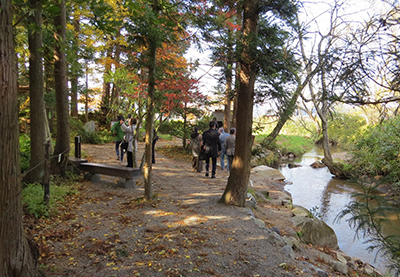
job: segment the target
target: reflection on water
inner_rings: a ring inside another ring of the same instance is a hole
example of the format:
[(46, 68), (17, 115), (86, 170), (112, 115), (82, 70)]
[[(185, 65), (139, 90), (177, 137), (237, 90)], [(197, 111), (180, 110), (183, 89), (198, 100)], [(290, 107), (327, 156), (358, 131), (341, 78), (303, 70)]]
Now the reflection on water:
[[(386, 270), (385, 265), (388, 264), (382, 257), (376, 256), (376, 252), (369, 252), (365, 249), (369, 246), (366, 242), (367, 238), (357, 237), (354, 230), (350, 228), (346, 220), (348, 217), (342, 218), (339, 222), (335, 220), (338, 215), (352, 199), (351, 194), (361, 189), (355, 184), (344, 180), (334, 179), (327, 168), (315, 169), (309, 166), (314, 162), (323, 159), (323, 152), (320, 148), (316, 148), (293, 161), (293, 162), (302, 166), (300, 167), (290, 168), (284, 165), (279, 169), (285, 177), (291, 184), (286, 185), (285, 189), (292, 194), (293, 204), (302, 206), (310, 210), (318, 207), (318, 212), (322, 218), (335, 232), (338, 238), (338, 243), (341, 250), (351, 257), (356, 257), (374, 266), (383, 274)], [(391, 234), (400, 234), (400, 221), (397, 217), (393, 217), (390, 224), (384, 227), (384, 231), (390, 231)]]

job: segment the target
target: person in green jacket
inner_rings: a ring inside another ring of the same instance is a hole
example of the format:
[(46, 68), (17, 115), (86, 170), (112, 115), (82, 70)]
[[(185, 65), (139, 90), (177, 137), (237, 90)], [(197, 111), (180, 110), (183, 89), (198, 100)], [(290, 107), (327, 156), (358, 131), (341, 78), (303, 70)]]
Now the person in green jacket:
[(124, 138), (125, 133), (122, 129), (121, 126), (124, 121), (124, 117), (121, 115), (119, 115), (118, 118), (118, 122), (114, 123), (112, 127), (111, 128), (111, 133), (114, 137), (115, 135), (115, 149), (117, 157), (117, 161), (118, 160), (122, 162), (123, 161), (124, 151), (121, 147), (120, 149), (120, 145)]

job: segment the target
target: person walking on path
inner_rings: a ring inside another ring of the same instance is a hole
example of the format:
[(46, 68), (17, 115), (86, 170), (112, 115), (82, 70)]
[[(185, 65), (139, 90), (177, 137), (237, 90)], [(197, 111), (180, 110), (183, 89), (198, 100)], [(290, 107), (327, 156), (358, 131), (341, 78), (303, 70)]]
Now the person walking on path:
[(114, 136), (115, 136), (115, 149), (117, 157), (117, 161), (118, 159), (121, 163), (123, 161), (124, 153), (124, 151), (121, 147), (120, 149), (120, 145), (124, 138), (125, 133), (124, 132), (121, 127), (121, 125), (124, 121), (124, 119), (122, 115), (119, 115), (118, 118), (118, 122), (116, 122), (112, 125), (110, 133)]
[(125, 139), (128, 143), (127, 154), (127, 167), (132, 167), (133, 169), (133, 151), (135, 151), (134, 137), (134, 133), (136, 128), (136, 122), (137, 122), (135, 118), (130, 118), (128, 122), (129, 122), (127, 127), (125, 124), (122, 119), (121, 127), (122, 129), (125, 133)]
[(203, 162), (199, 158), (200, 153), (201, 149), (202, 136), (201, 135), (198, 131), (199, 131), (198, 127), (194, 127), (194, 129), (192, 133), (190, 134), (191, 138), (190, 142), (192, 149), (192, 156), (193, 154), (192, 162), (192, 166), (194, 171), (197, 172), (201, 172), (203, 167)]
[(206, 172), (205, 176), (208, 177), (209, 175), (209, 169), (210, 157), (212, 161), (212, 173), (211, 178), (215, 178), (216, 170), (216, 165), (217, 157), (218, 157), (220, 153), (221, 145), (219, 138), (219, 134), (216, 128), (217, 125), (215, 121), (211, 121), (209, 124), (209, 130), (208, 130), (203, 133), (202, 146), (208, 157), (206, 160)]
[(228, 171), (232, 170), (231, 169), (232, 164), (234, 156), (235, 148), (236, 130), (235, 128), (231, 128), (230, 131), (230, 136), (227, 137), (224, 143), (224, 145), (228, 159)]
[[(226, 138), (229, 137), (229, 134), (225, 132), (224, 128), (222, 127), (218, 129), (219, 135), (219, 137), (221, 145), (221, 151), (220, 158), (221, 166), (221, 170), (224, 170), (225, 168), (225, 157), (227, 158), (227, 157), (226, 150), (225, 146), (224, 145)], [(229, 172), (229, 160), (227, 159), (227, 160), (226, 167)]]

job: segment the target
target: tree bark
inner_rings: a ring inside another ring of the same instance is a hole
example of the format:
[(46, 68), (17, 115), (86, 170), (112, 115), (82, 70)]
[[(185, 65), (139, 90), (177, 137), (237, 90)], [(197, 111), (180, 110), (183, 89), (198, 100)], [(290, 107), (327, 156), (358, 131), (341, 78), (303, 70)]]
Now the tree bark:
[[(237, 108), (238, 104), (237, 97), (237, 93), (239, 89), (239, 82), (238, 77), (236, 77), (235, 80), (234, 87), (234, 91), (232, 91), (233, 108), (232, 113), (232, 118), (231, 127), (237, 127)], [(240, 75), (240, 64), (236, 59), (235, 61), (235, 76), (241, 76)], [(242, 10), (238, 8), (237, 13), (238, 22), (239, 24), (242, 20)], [(237, 41), (238, 41), (241, 34), (240, 30), (235, 32), (235, 37), (236, 45), (238, 44)], [(235, 52), (235, 56), (237, 56), (236, 53), (236, 49)]]
[(347, 178), (341, 167), (337, 164), (334, 163), (331, 154), (329, 142), (328, 123), (328, 115), (330, 104), (328, 101), (328, 95), (327, 86), (325, 80), (325, 74), (326, 76), (325, 68), (321, 67), (321, 74), (322, 94), (319, 105), (315, 104), (316, 109), (319, 117), (321, 121), (321, 125), (323, 137), (323, 143), (324, 157), (322, 161), (328, 168), (332, 174), (339, 178)]
[[(111, 94), (111, 86), (110, 82), (106, 82), (103, 78), (103, 90), (102, 94), (101, 107), (103, 115), (107, 115), (110, 110)], [(106, 57), (104, 74), (108, 74), (108, 73), (111, 69), (111, 63), (110, 61), (112, 57), (112, 51), (109, 47), (107, 50), (107, 57)]]
[(312, 70), (314, 71), (309, 71), (305, 79), (301, 84), (300, 82), (300, 78), (296, 78), (298, 79), (298, 85), (296, 89), (296, 90), (292, 96), (287, 102), (285, 106), (280, 113), (280, 116), (277, 124), (272, 131), (265, 139), (266, 145), (268, 145), (273, 141), (274, 141), (280, 132), (286, 122), (290, 119), (294, 112), (297, 106), (297, 101), (302, 92), (306, 85), (308, 85), (317, 72), (317, 70)]
[[(113, 115), (113, 118), (117, 118), (119, 114), (120, 108), (120, 99), (121, 89), (119, 85), (117, 83), (119, 82), (114, 81), (111, 99)], [(119, 42), (119, 37), (120, 39), (121, 35), (119, 31), (116, 36), (115, 54), (114, 61), (115, 65), (115, 69), (116, 71), (120, 68), (120, 64), (121, 46)]]
[(257, 29), (259, 8), (257, 0), (244, 1), (243, 28), (243, 40), (242, 38), (243, 48), (240, 63), (240, 67), (241, 71), (239, 77), (238, 105), (237, 124), (237, 130), (235, 155), (227, 185), (220, 201), (222, 203), (244, 207), (246, 198), (250, 172), (251, 151), (252, 143), (253, 104), (254, 98), (255, 69), (253, 53), (255, 52), (253, 48), (255, 44), (254, 41), (257, 36)]
[[(78, 117), (78, 70), (77, 66), (73, 66), (71, 69), (71, 112), (71, 116), (74, 117)], [(79, 9), (79, 5), (75, 4), (74, 7), (73, 23), (74, 31), (74, 38), (73, 43), (76, 50), (74, 54), (74, 55), (78, 60), (78, 56), (79, 40), (80, 26)], [(73, 63), (78, 63), (78, 61), (76, 60), (71, 62)]]
[(54, 54), (55, 59), (54, 66), (55, 89), (56, 101), (57, 127), (57, 132), (55, 149), (54, 153), (56, 157), (52, 162), (54, 173), (64, 176), (65, 175), (68, 159), (70, 146), (69, 135), (69, 103), (68, 98), (67, 75), (66, 76), (67, 69), (65, 52), (66, 30), (66, 16), (65, 1), (61, 1), (58, 5), (60, 9), (60, 13), (54, 18), (54, 23), (57, 29)]
[[(152, 149), (153, 131), (154, 111), (154, 107), (155, 77), (156, 57), (157, 43), (157, 39), (154, 35), (150, 35), (149, 40), (149, 55), (148, 78), (148, 89), (147, 104), (146, 125), (145, 148), (145, 163), (143, 168), (143, 172), (145, 181), (145, 198), (149, 200), (153, 198), (152, 180), (151, 176), (152, 170)], [(158, 0), (153, 0), (153, 11), (158, 14), (159, 11)]]
[[(233, 103), (232, 118), (232, 122), (231, 127), (237, 127), (237, 124), (238, 98), (237, 92), (239, 91), (239, 80), (236, 80), (235, 83), (235, 88), (233, 94)], [(240, 64), (238, 63), (236, 63), (235, 74), (235, 76), (240, 76)], [(237, 77), (236, 79), (238, 79)]]
[(33, 12), (29, 17), (28, 38), (30, 55), (29, 62), (30, 99), (30, 108), (31, 114), (30, 131), (31, 147), (30, 152), (31, 156), (30, 165), (30, 170), (24, 181), (32, 183), (37, 182), (42, 182), (44, 174), (45, 156), (46, 130), (45, 121), (46, 123), (46, 117), (44, 99), (44, 86), (42, 52), (42, 15), (41, 2), (37, 0), (30, 0), (29, 4)]
[(227, 72), (226, 77), (226, 85), (225, 98), (224, 117), (223, 127), (225, 131), (229, 133), (229, 130), (231, 126), (231, 121), (232, 117), (231, 115), (232, 95), (232, 88), (231, 90), (232, 84), (232, 63), (231, 63), (227, 66), (230, 68)]
[(183, 132), (182, 145), (185, 150), (187, 148), (187, 144), (186, 141), (188, 136), (189, 136), (187, 128), (187, 122), (188, 124), (187, 117), (187, 105), (186, 96), (184, 101), (183, 118)]
[(0, 112), (1, 110), (0, 125), (1, 130), (0, 135), (0, 276), (8, 277), (23, 276), (36, 276), (37, 273), (36, 268), (37, 250), (32, 244), (28, 243), (23, 227), (23, 215), (21, 199), (21, 185), (19, 141), (18, 112), (18, 106), (17, 97), (18, 93), (17, 80), (17, 71), (13, 40), (12, 15), (11, 0), (1, 0), (0, 5)]
[(232, 75), (233, 67), (233, 60), (232, 62), (233, 52), (232, 46), (231, 42), (228, 46), (227, 59), (227, 66), (225, 76), (226, 80), (225, 93), (225, 99), (224, 116), (223, 127), (228, 134), (231, 126), (232, 115), (231, 114), (231, 108), (233, 96), (232, 93), (232, 85), (233, 77), (232, 79), (233, 73)]

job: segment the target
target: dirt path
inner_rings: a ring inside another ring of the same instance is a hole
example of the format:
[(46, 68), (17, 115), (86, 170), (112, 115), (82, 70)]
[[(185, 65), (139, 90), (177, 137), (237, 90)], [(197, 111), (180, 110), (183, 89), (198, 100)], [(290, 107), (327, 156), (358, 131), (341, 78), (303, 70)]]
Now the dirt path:
[[(144, 191), (143, 182), (139, 182), (135, 190), (115, 187), (117, 178), (102, 176), (102, 181), (98, 183), (84, 182), (78, 195), (70, 197), (69, 204), (73, 204), (73, 210), (62, 210), (59, 217), (48, 222), (48, 228), (37, 235), (46, 237), (47, 241), (41, 250), (42, 255), (43, 271), (47, 276), (236, 276), (318, 276), (317, 272), (311, 268), (313, 264), (329, 272), (329, 267), (319, 261), (312, 260), (314, 250), (304, 248), (296, 251), (296, 258), (290, 256), (283, 246), (271, 241), (271, 232), (256, 225), (251, 209), (223, 205), (216, 203), (222, 194), (226, 184), (227, 174), (218, 169), (216, 179), (206, 178), (203, 173), (192, 172), (190, 161), (186, 163), (173, 161), (156, 152), (156, 162), (153, 166), (153, 190), (156, 197), (153, 201), (143, 201)], [(114, 151), (114, 144), (101, 145), (82, 145), (82, 151), (91, 162), (118, 164)], [(267, 227), (277, 226), (283, 230), (291, 213), (281, 207), (264, 207), (257, 211), (267, 223)], [(138, 158), (142, 155), (144, 146), (142, 142), (138, 145)], [(159, 141), (155, 149), (163, 144), (172, 142)]]

